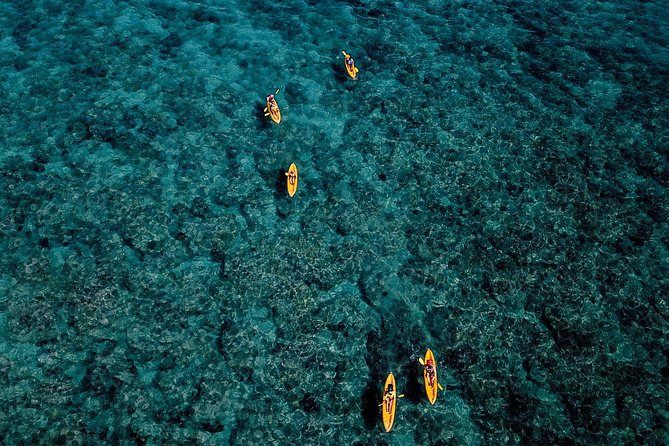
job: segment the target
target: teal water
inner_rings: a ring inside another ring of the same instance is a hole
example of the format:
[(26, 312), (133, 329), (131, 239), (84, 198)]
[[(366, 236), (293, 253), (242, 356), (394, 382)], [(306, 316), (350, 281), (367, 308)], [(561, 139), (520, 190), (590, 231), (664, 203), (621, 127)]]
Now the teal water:
[[(665, 1), (314, 1), (38, 1), (0, 3), (0, 444), (317, 444), (322, 445), (669, 444), (669, 20)], [(382, 433), (379, 409), (383, 379), (392, 371), (403, 394), (392, 433)], [(424, 396), (419, 358), (429, 346), (435, 353), (443, 391), (433, 407)], [(264, 97), (278, 88), (284, 121), (277, 127), (263, 117)], [(286, 195), (284, 172), (293, 161), (299, 166), (300, 186), (293, 200)], [(341, 49), (351, 54), (360, 70), (357, 81), (346, 79)]]

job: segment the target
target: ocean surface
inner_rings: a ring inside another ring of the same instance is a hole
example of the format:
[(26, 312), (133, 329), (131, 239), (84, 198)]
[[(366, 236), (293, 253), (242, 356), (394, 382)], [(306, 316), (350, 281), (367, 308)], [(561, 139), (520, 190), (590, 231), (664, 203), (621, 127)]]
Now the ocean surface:
[[(669, 17), (667, 1), (523, 0), (468, 1), (166, 0), (10, 0), (0, 4), (0, 442), (7, 445), (59, 444), (114, 445), (669, 445)], [(400, 398), (394, 428), (386, 434), (379, 419), (382, 385), (389, 371), (395, 373)], [(420, 358), (429, 347), (435, 352), (442, 391), (433, 407), (426, 399)], [(284, 119), (277, 127), (263, 113), (266, 95), (276, 92)], [(294, 161), (300, 173), (297, 195), (288, 198), (284, 173)], [(342, 49), (352, 55), (360, 71), (355, 81), (345, 74)]]

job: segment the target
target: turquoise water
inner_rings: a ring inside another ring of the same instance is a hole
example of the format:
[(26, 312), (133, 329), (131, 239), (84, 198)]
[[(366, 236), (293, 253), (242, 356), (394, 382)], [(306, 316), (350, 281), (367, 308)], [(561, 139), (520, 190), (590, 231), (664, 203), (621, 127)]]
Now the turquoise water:
[[(669, 444), (669, 22), (666, 2), (388, 1), (41, 1), (0, 3), (0, 353), (0, 444), (320, 444), (324, 445)], [(379, 409), (383, 379), (392, 370), (401, 394), (393, 432), (382, 433)], [(443, 391), (433, 407), (426, 401), (418, 359), (429, 346), (435, 353)], [(263, 116), (264, 96), (277, 90), (284, 121), (276, 127)], [(299, 166), (300, 186), (293, 200), (286, 195), (284, 172), (293, 161)], [(357, 81), (346, 78), (341, 50), (352, 54), (360, 71)]]

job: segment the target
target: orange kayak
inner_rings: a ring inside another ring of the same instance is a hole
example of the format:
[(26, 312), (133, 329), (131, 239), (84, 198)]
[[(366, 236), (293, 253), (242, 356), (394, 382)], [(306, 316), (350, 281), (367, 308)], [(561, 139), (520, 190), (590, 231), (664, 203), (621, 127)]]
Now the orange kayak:
[[(394, 422), (396, 407), (397, 393), (394, 376), (391, 372), (385, 381), (384, 390), (384, 397), (382, 403), (382, 413), (383, 421), (386, 432), (389, 432), (392, 428)], [(390, 390), (388, 387), (392, 386)]]
[(298, 174), (297, 169), (295, 163), (292, 163), (289, 168), (288, 172), (285, 173), (287, 180), (287, 187), (289, 196), (292, 197), (295, 195), (297, 189), (298, 183)]
[(431, 382), (428, 378), (428, 375), (425, 366), (423, 367), (424, 377), (424, 383), (427, 396), (431, 404), (435, 403), (437, 396), (438, 387), (437, 374), (436, 362), (432, 351), (428, 347), (424, 360), (424, 364), (428, 364), (431, 362), (434, 368), (434, 376)]

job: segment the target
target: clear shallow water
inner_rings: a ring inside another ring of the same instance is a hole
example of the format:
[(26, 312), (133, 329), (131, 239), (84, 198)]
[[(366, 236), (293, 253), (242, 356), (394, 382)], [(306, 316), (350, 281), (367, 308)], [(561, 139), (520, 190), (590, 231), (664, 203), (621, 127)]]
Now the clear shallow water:
[[(3, 2), (1, 6), (0, 218), (0, 435), (6, 444), (296, 444), (661, 444), (667, 442), (669, 353), (668, 115), (669, 36), (664, 2), (280, 2)], [(403, 398), (392, 434), (381, 434), (378, 409), (383, 379), (392, 370)], [(418, 356), (433, 348), (445, 390), (431, 407), (423, 396)], [(264, 96), (278, 88), (284, 120), (277, 128), (262, 116)], [(287, 198), (283, 173), (292, 161), (300, 168), (300, 187), (294, 200)], [(357, 82), (346, 79), (340, 50), (352, 53), (361, 72)]]

